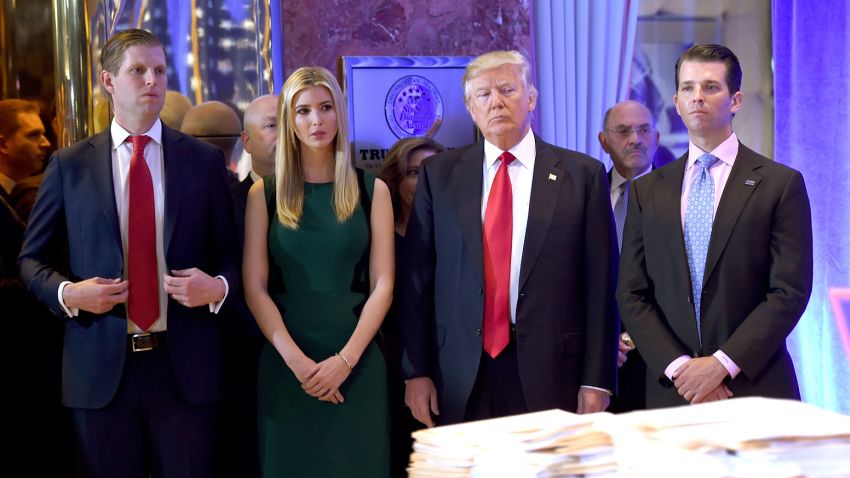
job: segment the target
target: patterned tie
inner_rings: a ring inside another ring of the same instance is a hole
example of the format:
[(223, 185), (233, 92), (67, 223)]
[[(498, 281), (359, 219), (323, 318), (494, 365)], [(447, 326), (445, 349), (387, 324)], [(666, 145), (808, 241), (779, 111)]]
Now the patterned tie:
[(499, 158), (501, 162), (491, 187), (485, 212), (483, 239), (485, 296), (483, 332), (483, 348), (491, 357), (496, 358), (508, 344), (510, 339), (510, 304), (509, 299), (512, 232), (512, 190), (507, 166), (516, 159), (510, 152), (504, 152)]
[(700, 167), (700, 171), (692, 184), (689, 195), (685, 218), (684, 235), (692, 288), (698, 336), (701, 344), (701, 296), (708, 248), (712, 230), (714, 210), (714, 183), (709, 171), (710, 167), (719, 159), (707, 152), (697, 159), (695, 166)]
[(128, 264), (129, 293), (128, 304), (128, 317), (139, 327), (146, 332), (159, 316), (158, 280), (157, 273), (155, 211), (152, 178), (144, 157), (144, 148), (151, 138), (143, 135), (134, 135), (129, 138), (133, 145), (133, 154), (130, 162), (129, 177)]
[(618, 242), (618, 246), (621, 250), (622, 245), (624, 225), (626, 218), (629, 191), (630, 189), (630, 184), (631, 180), (625, 180), (619, 187), (621, 193), (615, 203), (613, 211), (614, 215)]

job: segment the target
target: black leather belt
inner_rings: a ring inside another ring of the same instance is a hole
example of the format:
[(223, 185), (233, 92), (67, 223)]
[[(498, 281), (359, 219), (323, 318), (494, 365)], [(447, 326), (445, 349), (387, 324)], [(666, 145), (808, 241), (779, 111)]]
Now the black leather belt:
[(167, 340), (167, 332), (151, 332), (149, 333), (143, 333), (128, 335), (128, 345), (131, 352), (141, 352), (150, 351), (165, 345)]

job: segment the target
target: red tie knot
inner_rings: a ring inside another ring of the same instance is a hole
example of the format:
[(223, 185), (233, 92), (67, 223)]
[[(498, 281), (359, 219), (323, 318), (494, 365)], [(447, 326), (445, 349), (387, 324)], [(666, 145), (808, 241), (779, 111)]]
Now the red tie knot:
[(129, 139), (133, 146), (134, 153), (143, 152), (145, 147), (151, 139), (148, 135), (130, 135)]
[(500, 159), (505, 166), (509, 166), (516, 158), (513, 154), (507, 151), (505, 151), (500, 155), (498, 159)]

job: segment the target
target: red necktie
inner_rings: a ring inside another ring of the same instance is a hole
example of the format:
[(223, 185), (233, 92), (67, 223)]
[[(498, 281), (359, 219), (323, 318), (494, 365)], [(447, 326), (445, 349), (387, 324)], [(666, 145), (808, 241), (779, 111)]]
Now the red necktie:
[(129, 138), (133, 145), (133, 154), (130, 162), (129, 177), (128, 252), (128, 275), (129, 285), (128, 314), (130, 319), (145, 332), (159, 316), (158, 280), (157, 271), (155, 210), (152, 178), (144, 157), (144, 148), (151, 138), (143, 135), (134, 135)]
[(483, 348), (493, 358), (497, 357), (510, 342), (510, 305), (509, 301), (512, 231), (512, 189), (507, 167), (515, 158), (511, 153), (505, 152), (500, 155), (501, 164), (492, 183), (485, 212), (483, 239), (485, 299), (484, 305)]

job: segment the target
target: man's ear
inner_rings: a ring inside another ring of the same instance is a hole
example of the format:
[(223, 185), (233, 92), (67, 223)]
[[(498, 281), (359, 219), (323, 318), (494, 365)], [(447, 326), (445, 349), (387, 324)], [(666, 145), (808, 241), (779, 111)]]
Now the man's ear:
[(103, 86), (110, 95), (114, 95), (114, 90), (113, 77), (111, 73), (103, 69), (100, 74), (100, 80)]
[(600, 132), (599, 134), (598, 132), (598, 139), (602, 148), (604, 152), (610, 154), (609, 147), (607, 143), (607, 138), (605, 133), (604, 132)]
[(730, 110), (732, 114), (736, 113), (741, 109), (743, 101), (743, 93), (739, 90), (732, 96), (731, 100), (731, 106)]

